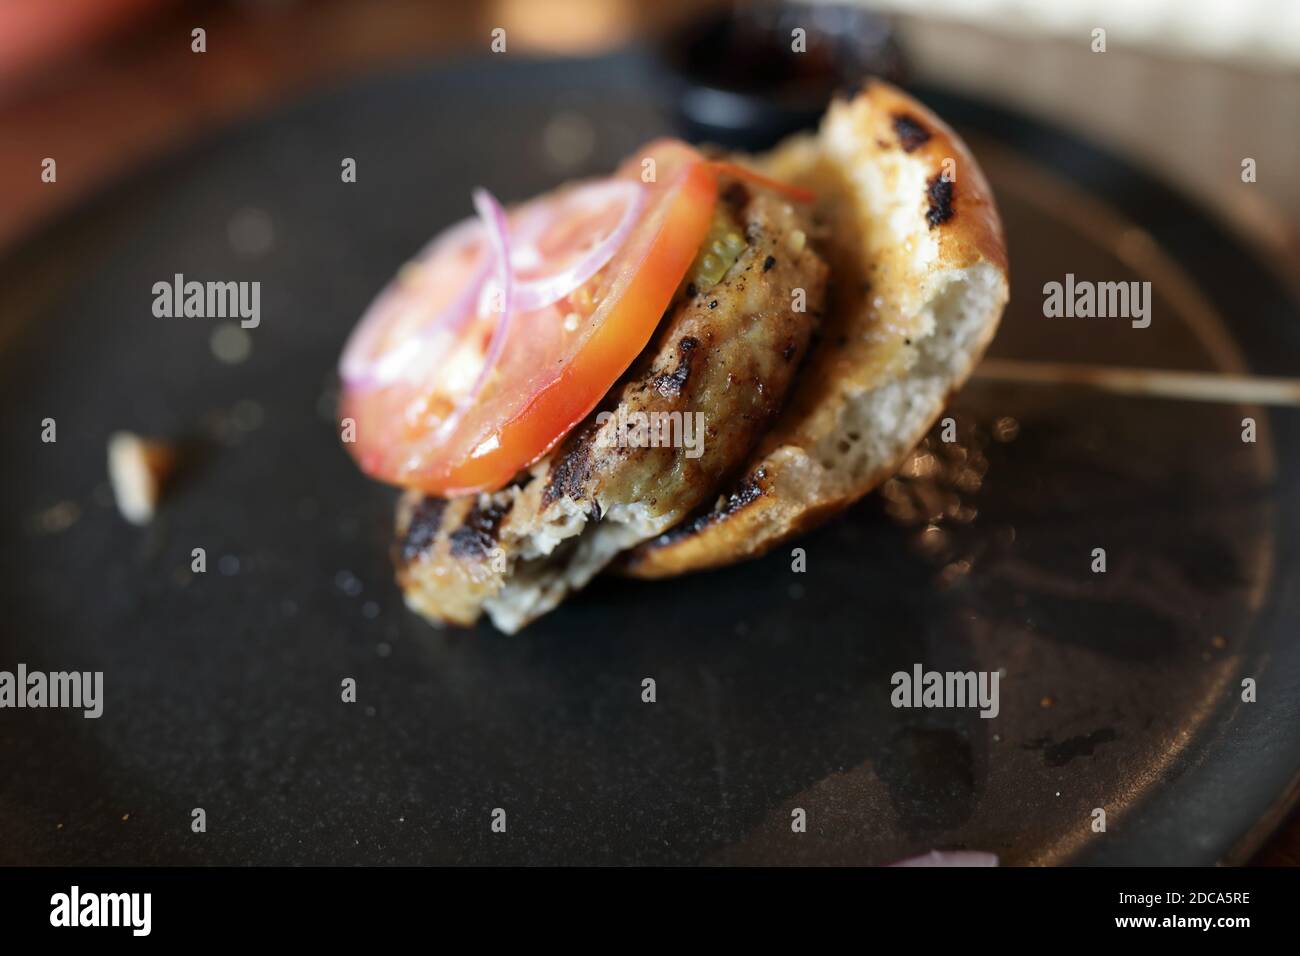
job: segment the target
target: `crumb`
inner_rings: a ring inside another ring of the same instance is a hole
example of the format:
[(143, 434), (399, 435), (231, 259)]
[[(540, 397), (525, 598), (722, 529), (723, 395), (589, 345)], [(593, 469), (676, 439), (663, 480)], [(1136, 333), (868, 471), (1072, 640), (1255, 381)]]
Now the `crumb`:
[(119, 510), (126, 519), (135, 525), (146, 525), (152, 520), (166, 479), (174, 467), (175, 455), (172, 446), (164, 442), (145, 439), (131, 432), (119, 431), (110, 436), (108, 447), (108, 467), (110, 482)]
[(29, 524), (35, 534), (56, 534), (67, 530), (75, 524), (81, 517), (81, 508), (75, 501), (65, 500), (55, 504), (35, 515), (30, 519)]

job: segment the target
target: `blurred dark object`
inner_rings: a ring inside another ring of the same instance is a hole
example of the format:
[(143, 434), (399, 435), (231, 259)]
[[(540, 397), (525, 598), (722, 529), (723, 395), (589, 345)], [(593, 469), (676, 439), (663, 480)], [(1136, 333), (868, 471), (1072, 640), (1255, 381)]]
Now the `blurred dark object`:
[(814, 126), (837, 90), (852, 87), (870, 74), (899, 83), (905, 72), (902, 52), (888, 20), (863, 8), (843, 5), (760, 0), (709, 15), (666, 36), (660, 53), (671, 74), (674, 115), (687, 137), (733, 148), (754, 149), (766, 147), (787, 134)]

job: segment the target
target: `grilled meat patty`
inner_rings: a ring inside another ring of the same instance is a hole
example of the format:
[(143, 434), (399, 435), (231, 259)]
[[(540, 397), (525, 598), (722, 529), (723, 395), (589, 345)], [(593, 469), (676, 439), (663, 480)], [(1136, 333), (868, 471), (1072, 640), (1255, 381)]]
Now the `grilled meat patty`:
[(807, 349), (824, 300), (827, 269), (807, 240), (811, 225), (789, 201), (773, 192), (736, 181), (723, 181), (718, 214), (731, 219), (745, 240), (736, 262), (708, 289), (688, 284), (670, 308), (646, 350), (600, 406), (551, 453), (510, 486), (497, 492), (444, 501), (408, 491), (398, 504), (396, 561), (408, 605), (433, 621), (470, 625), (486, 610), (500, 630), (512, 632), (558, 604), (568, 592), (581, 587), (621, 551), (659, 534), (711, 501), (743, 464), (780, 409)]

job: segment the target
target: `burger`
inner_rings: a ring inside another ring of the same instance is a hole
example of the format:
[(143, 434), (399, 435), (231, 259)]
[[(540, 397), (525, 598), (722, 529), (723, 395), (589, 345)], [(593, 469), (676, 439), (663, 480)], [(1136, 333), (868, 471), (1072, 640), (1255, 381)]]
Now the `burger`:
[(834, 516), (892, 474), (963, 383), (995, 332), (1009, 292), (1002, 227), (987, 182), (961, 140), (921, 104), (882, 81), (833, 102), (816, 133), (796, 136), (761, 157), (730, 156), (672, 140), (652, 141), (607, 178), (577, 182), (507, 210), (483, 189), (472, 195), (476, 214), (442, 232), (399, 272), (358, 323), (339, 362), (344, 446), (367, 475), (403, 489), (396, 510), (394, 560), (407, 605), (434, 623), (470, 626), (485, 615), (502, 631), (515, 633), (609, 568), (640, 578), (666, 577), (756, 557)]

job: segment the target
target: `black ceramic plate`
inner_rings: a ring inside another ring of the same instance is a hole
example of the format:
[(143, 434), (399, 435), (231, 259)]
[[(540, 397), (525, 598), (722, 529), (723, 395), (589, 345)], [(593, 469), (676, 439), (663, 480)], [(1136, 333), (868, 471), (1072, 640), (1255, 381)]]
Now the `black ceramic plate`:
[[(132, 180), (27, 246), (0, 270), (4, 549), (0, 554), (0, 668), (103, 670), (106, 700), (100, 720), (56, 710), (0, 710), (0, 863), (880, 863), (939, 846), (995, 851), (1007, 863), (1206, 863), (1244, 860), (1286, 807), (1300, 758), (1297, 562), (1300, 419), (1292, 412), (1109, 397), (1069, 389), (972, 383), (953, 405), (962, 449), (931, 442), (895, 482), (805, 541), (807, 572), (794, 574), (788, 551), (723, 571), (658, 584), (606, 579), (520, 636), (435, 631), (403, 608), (388, 562), (391, 492), (361, 478), (337, 444), (330, 383), (342, 339), (375, 290), (435, 230), (469, 213), (468, 190), (481, 182), (511, 201), (612, 163), (667, 124), (638, 58), (578, 63), (488, 63), (406, 74), (346, 89), (238, 129)], [(1275, 281), (1201, 215), (1150, 179), (1057, 132), (938, 94), (928, 99), (970, 138), (995, 186), (1007, 223), (1016, 288), (995, 355), (1296, 374), (1300, 325)], [(118, 428), (187, 439), (204, 451), (146, 531), (126, 525), (105, 493), (105, 439)], [(262, 320), (244, 362), (218, 362), (210, 345), (218, 320), (155, 318), (151, 287), (173, 277), (262, 281)], [(1154, 281), (1153, 326), (1042, 319), (1041, 284), (1066, 273)], [(1004, 669), (1000, 715), (892, 709), (889, 676), (918, 662), (932, 669)], [(1241, 443), (1243, 415), (1259, 416), (1260, 441)], [(1107, 548), (1108, 574), (1089, 572), (1091, 548)], [(1239, 701), (1244, 676), (1258, 680), (1258, 703)], [(342, 158), (357, 159), (358, 182), (341, 183)], [(192, 548), (206, 549), (207, 573), (190, 572)], [(658, 702), (641, 702), (642, 678), (656, 678)], [(507, 810), (507, 833), (490, 832), (492, 809)], [(807, 810), (808, 833), (791, 832), (792, 809)], [(57, 420), (57, 443), (41, 443), (42, 419)], [(358, 702), (339, 700), (345, 677), (356, 678)], [(207, 833), (191, 832), (191, 810), (206, 810)], [(1096, 807), (1108, 811), (1105, 834), (1090, 827)]]

